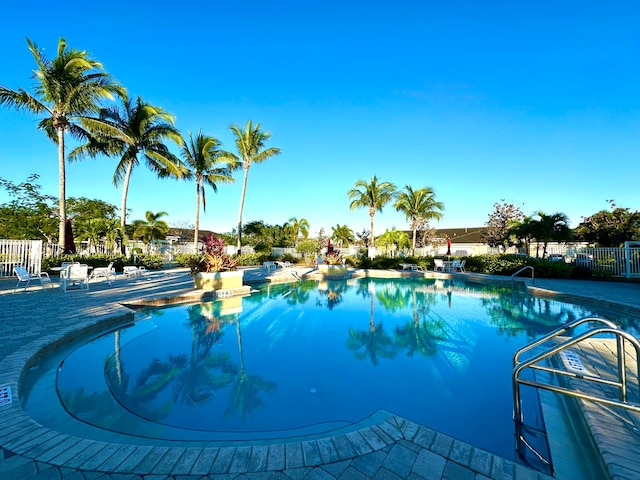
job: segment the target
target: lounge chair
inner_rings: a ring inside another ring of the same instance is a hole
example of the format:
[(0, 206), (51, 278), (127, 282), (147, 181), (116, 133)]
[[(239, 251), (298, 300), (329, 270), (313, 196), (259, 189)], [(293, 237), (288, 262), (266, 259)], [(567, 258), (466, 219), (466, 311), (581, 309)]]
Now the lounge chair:
[(444, 272), (445, 270), (445, 268), (443, 260), (439, 259), (434, 259), (434, 271), (439, 271)]
[(107, 267), (97, 267), (92, 271), (91, 278), (96, 278), (103, 277), (105, 278), (111, 287), (111, 278), (115, 279), (115, 270), (113, 267), (114, 262), (110, 262)]
[(425, 271), (424, 268), (416, 264), (410, 264), (410, 269), (413, 271), (418, 271), (423, 272)]
[(37, 274), (30, 274), (24, 266), (19, 265), (15, 265), (13, 268), (18, 280), (13, 293), (21, 286), (21, 283), (25, 283), (24, 284), (23, 292), (32, 280), (37, 279), (40, 283), (43, 289), (45, 289), (45, 283), (49, 283), (53, 287), (51, 280), (47, 272), (41, 272)]
[(401, 269), (403, 270), (407, 270), (407, 269), (411, 270), (414, 264), (404, 263), (402, 263), (398, 265), (403, 268)]
[(123, 274), (127, 277), (129, 278), (138, 276), (147, 273), (146, 267), (142, 266), (138, 267), (134, 266), (124, 266), (123, 269)]
[(87, 265), (81, 264), (75, 264), (68, 267), (65, 274), (60, 276), (60, 288), (66, 293), (69, 286), (78, 286), (80, 290), (84, 289), (89, 290), (89, 269)]
[(293, 268), (293, 264), (287, 261), (284, 262), (280, 261), (276, 261), (275, 263), (277, 267), (282, 267), (280, 268), (286, 269)]

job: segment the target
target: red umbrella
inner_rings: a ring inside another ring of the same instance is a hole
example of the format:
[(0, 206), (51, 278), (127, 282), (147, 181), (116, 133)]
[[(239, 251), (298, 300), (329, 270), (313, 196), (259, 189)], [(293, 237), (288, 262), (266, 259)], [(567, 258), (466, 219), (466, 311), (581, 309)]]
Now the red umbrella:
[(451, 256), (451, 242), (450, 238), (447, 238), (447, 251), (446, 255), (449, 256)]

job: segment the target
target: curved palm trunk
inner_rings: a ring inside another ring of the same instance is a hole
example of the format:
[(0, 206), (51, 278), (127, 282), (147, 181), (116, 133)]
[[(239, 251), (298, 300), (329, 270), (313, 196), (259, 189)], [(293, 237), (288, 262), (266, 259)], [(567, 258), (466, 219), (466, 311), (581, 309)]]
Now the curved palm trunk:
[(247, 163), (244, 168), (245, 171), (244, 174), (243, 186), (241, 195), (239, 211), (238, 218), (238, 235), (237, 246), (238, 250), (240, 250), (242, 242), (241, 243), (242, 229), (242, 215), (244, 202), (245, 198), (247, 181), (248, 177), (249, 166)]
[(133, 161), (130, 161), (127, 166), (127, 170), (125, 175), (125, 179), (123, 187), (122, 199), (121, 206), (121, 226), (124, 230), (126, 223), (126, 207), (127, 197), (130, 179), (131, 174), (133, 166)]
[(133, 161), (130, 161), (127, 167), (123, 189), (121, 207), (121, 224), (123, 239), (121, 246), (121, 253), (125, 255), (125, 236), (126, 214), (126, 205), (129, 183), (132, 170), (133, 166)]
[(198, 251), (199, 227), (199, 216), (200, 202), (201, 190), (199, 182), (197, 182), (196, 208), (195, 222), (194, 235), (194, 244), (195, 252), (197, 255)]
[(66, 218), (66, 182), (64, 146), (64, 128), (59, 126), (57, 130), (58, 142), (59, 179), (59, 190), (60, 194), (59, 203), (59, 236), (58, 243), (64, 250)]
[(120, 345), (120, 330), (116, 330), (114, 337), (114, 353), (116, 365), (116, 373), (118, 381), (118, 386), (122, 386), (122, 367)]

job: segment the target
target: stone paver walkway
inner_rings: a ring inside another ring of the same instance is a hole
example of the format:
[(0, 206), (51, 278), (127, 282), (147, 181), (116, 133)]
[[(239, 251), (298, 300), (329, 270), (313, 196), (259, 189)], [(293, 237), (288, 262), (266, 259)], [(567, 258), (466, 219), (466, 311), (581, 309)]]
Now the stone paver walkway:
[[(152, 272), (146, 276), (130, 279), (118, 278), (111, 288), (103, 279), (91, 283), (89, 292), (75, 291), (64, 293), (59, 288), (42, 290), (38, 285), (13, 295), (14, 279), (0, 279), (0, 387), (9, 386), (13, 402), (0, 407), (0, 478), (9, 480), (52, 479), (94, 480), (103, 479), (187, 480), (206, 479), (284, 480), (387, 479), (433, 480), (446, 479), (472, 480), (501, 479), (531, 480), (549, 478), (526, 467), (397, 416), (382, 411), (352, 429), (280, 443), (266, 442), (211, 444), (200, 446), (171, 442), (166, 445), (100, 442), (76, 437), (47, 429), (29, 418), (22, 409), (18, 389), (21, 372), (34, 363), (36, 354), (44, 348), (69, 341), (69, 337), (121, 324), (125, 318), (132, 318), (132, 311), (123, 305), (141, 298), (185, 297), (195, 301), (207, 294), (192, 289), (192, 281), (185, 269)], [(535, 281), (542, 294), (584, 295), (604, 301), (619, 301), (631, 307), (640, 305), (640, 285), (616, 284), (608, 282)], [(245, 283), (264, 281), (265, 273), (262, 268), (245, 269)], [(297, 269), (301, 277), (311, 269)]]

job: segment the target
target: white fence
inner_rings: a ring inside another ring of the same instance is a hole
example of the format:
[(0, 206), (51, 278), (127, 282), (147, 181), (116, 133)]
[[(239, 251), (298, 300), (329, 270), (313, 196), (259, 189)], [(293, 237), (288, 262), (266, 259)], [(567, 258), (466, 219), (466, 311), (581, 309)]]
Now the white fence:
[(621, 248), (581, 248), (576, 254), (574, 261), (577, 267), (587, 268), (592, 270), (596, 269), (610, 272), (612, 275), (629, 278), (640, 278), (640, 242), (625, 242), (625, 246)]
[(24, 265), (30, 273), (38, 274), (41, 270), (42, 250), (42, 240), (12, 240), (0, 239), (0, 277), (9, 277), (14, 276), (13, 266), (18, 265)]

